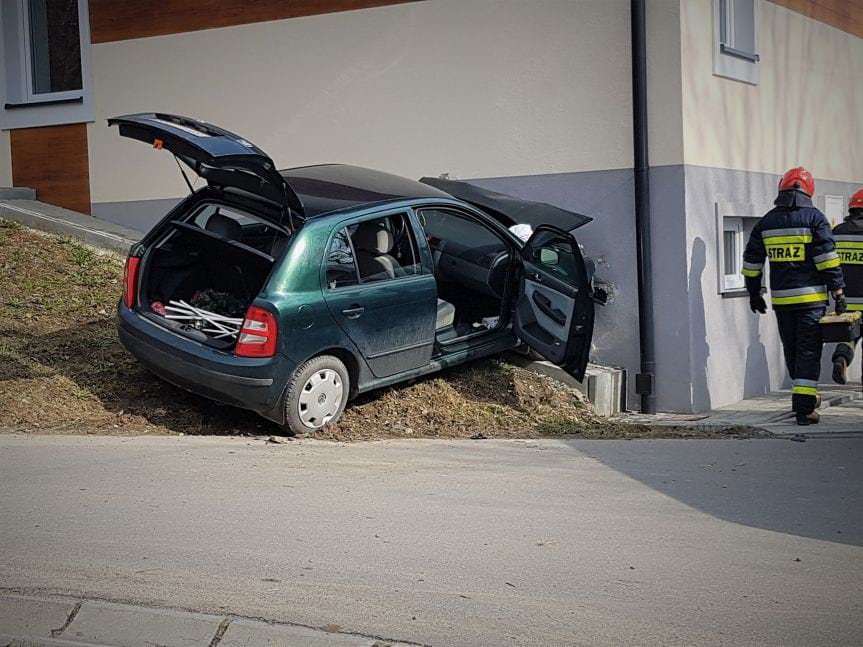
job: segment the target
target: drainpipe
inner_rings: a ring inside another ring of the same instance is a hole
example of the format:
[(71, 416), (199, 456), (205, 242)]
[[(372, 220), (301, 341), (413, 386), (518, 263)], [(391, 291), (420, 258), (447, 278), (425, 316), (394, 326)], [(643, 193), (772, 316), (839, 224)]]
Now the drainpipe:
[(656, 412), (656, 399), (654, 385), (655, 363), (651, 242), (651, 213), (650, 209), (647, 110), (646, 45), (645, 0), (631, 0), (632, 79), (633, 95), (634, 170), (634, 184), (639, 326), (640, 356), (640, 372), (636, 377), (636, 391), (641, 397), (641, 412), (651, 414)]

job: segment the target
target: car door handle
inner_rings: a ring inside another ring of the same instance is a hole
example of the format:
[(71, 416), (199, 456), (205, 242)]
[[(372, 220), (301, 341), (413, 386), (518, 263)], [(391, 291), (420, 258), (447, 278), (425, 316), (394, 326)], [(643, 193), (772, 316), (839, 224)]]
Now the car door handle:
[(558, 309), (553, 307), (550, 299), (543, 295), (537, 292), (533, 292), (533, 301), (542, 312), (556, 323), (562, 326), (566, 324), (566, 317), (565, 313)]
[(542, 275), (539, 273), (530, 273), (528, 277), (531, 281), (538, 282), (542, 282)]
[(341, 311), (344, 316), (350, 319), (355, 319), (360, 317), (364, 311), (364, 307), (357, 304), (352, 305), (352, 306)]

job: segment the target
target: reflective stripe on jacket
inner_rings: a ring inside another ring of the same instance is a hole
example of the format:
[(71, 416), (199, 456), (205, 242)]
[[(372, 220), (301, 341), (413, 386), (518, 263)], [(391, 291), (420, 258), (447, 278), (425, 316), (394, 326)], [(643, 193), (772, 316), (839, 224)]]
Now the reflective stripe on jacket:
[(766, 214), (755, 226), (751, 234), (745, 251), (742, 271), (749, 294), (759, 294), (762, 287), (762, 278), (765, 262), (769, 263), (771, 298), (774, 308), (805, 308), (823, 305), (828, 302), (829, 293), (844, 286), (840, 256), (836, 248), (829, 223), (823, 214), (813, 206), (810, 198), (799, 191), (781, 191), (776, 201), (776, 207)]

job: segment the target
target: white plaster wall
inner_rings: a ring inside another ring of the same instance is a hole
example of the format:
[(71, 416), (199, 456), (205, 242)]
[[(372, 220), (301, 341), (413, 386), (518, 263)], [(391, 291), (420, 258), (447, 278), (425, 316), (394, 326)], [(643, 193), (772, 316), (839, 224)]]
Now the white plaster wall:
[(650, 0), (646, 5), (648, 112), (649, 163), (654, 166), (676, 165), (683, 163), (682, 96), (681, 28), (681, 0)]
[(807, 166), (816, 177), (848, 182), (863, 182), (863, 86), (863, 39), (837, 29), (766, 1), (757, 2), (759, 14), (760, 85), (754, 86), (712, 75), (713, 39), (712, 0), (681, 0), (683, 91), (684, 154), (686, 164), (777, 173), (800, 164)]
[(11, 147), (9, 131), (0, 130), (0, 187), (12, 187), (11, 155)]
[(93, 202), (164, 198), (186, 193), (172, 160), (140, 144), (123, 140), (104, 123), (108, 116), (154, 110), (197, 116), (238, 132), (269, 151), (280, 167), (337, 161), (365, 165), (413, 177), (449, 172), (453, 177), (492, 177), (631, 167), (632, 151), (629, 4), (626, 0), (430, 0), (426, 2), (96, 45), (92, 46), (95, 123), (88, 127)]

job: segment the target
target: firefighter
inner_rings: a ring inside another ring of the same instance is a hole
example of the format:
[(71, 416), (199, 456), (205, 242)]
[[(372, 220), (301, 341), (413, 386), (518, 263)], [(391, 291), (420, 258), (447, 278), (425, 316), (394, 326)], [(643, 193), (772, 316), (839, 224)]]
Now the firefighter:
[(844, 279), (829, 223), (826, 218), (812, 203), (815, 188), (813, 175), (802, 166), (786, 171), (780, 181), (775, 206), (755, 226), (750, 236), (744, 255), (743, 271), (752, 311), (764, 314), (767, 306), (762, 295), (762, 275), (765, 262), (769, 259), (771, 300), (776, 315), (787, 368), (792, 380), (792, 404), (799, 426), (819, 423), (817, 389), (823, 345), (819, 320), (825, 314), (829, 292), (836, 298), (837, 312), (844, 311)]
[[(845, 291), (848, 311), (863, 311), (863, 187), (851, 196), (848, 215), (844, 222), (834, 227), (833, 232), (846, 283)], [(834, 381), (840, 384), (846, 384), (848, 367), (853, 359), (857, 341), (838, 344), (832, 357)]]

